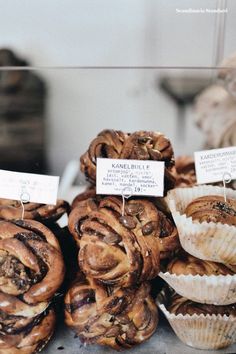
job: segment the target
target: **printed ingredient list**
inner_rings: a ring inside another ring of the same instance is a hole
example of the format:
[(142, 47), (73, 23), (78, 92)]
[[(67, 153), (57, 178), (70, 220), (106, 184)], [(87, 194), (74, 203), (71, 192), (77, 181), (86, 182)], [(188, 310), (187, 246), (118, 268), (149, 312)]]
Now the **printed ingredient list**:
[(236, 179), (236, 147), (230, 147), (226, 148), (216, 149), (194, 152), (197, 181), (198, 184), (219, 182), (226, 178)]
[(97, 178), (96, 182), (97, 190), (97, 194), (121, 195), (152, 196), (163, 196), (164, 182), (164, 161), (125, 160), (117, 159), (97, 158)]

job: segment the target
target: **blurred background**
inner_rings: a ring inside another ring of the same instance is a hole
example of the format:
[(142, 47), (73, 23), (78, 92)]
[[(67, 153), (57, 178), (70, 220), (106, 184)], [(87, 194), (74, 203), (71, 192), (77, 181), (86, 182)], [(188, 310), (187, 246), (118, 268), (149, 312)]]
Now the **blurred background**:
[[(106, 128), (118, 129), (130, 132), (137, 130), (155, 130), (164, 132), (172, 141), (176, 155), (189, 154), (206, 146), (205, 137), (194, 121), (193, 103), (197, 94), (216, 80), (218, 73), (216, 68), (224, 58), (236, 51), (236, 29), (235, 25), (236, 11), (236, 0), (221, 1), (215, 0), (115, 0), (42, 0), (38, 1), (26, 0), (0, 1), (0, 167), (21, 171), (49, 173), (61, 175), (70, 160), (78, 159), (98, 132)], [(185, 9), (203, 9), (203, 13), (184, 12), (178, 11)], [(222, 13), (206, 12), (206, 9), (218, 9), (228, 9)]]

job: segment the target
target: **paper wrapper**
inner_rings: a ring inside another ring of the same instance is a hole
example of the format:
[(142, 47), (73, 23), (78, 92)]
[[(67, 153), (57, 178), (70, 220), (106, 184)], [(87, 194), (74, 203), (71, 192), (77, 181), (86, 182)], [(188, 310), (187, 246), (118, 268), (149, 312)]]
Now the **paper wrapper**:
[(172, 314), (167, 310), (164, 303), (162, 303), (160, 297), (157, 301), (157, 304), (166, 317), (175, 333), (181, 341), (190, 346), (195, 348), (202, 349), (218, 349), (226, 347), (236, 342), (236, 317), (232, 316), (227, 317), (226, 315), (202, 315), (204, 314), (197, 315), (195, 314), (191, 316), (187, 314), (188, 315), (177, 314), (179, 315)]
[(226, 347), (232, 344), (236, 341), (236, 318), (218, 315), (192, 315), (194, 316), (186, 315), (175, 315), (168, 312), (162, 303), (159, 307), (165, 315), (174, 331), (180, 340), (186, 344), (192, 347), (200, 349), (218, 349)]
[[(177, 188), (169, 192), (166, 198), (166, 201), (171, 211), (179, 233), (180, 242), (182, 246), (187, 252), (196, 257), (201, 259), (235, 265), (236, 263), (236, 227), (223, 224), (210, 222), (211, 223), (203, 222), (193, 221), (191, 217), (187, 217), (184, 212), (188, 204), (196, 198), (207, 195), (219, 195), (223, 196), (224, 191), (222, 187), (210, 186), (197, 186), (190, 188)], [(236, 191), (226, 188), (226, 198), (236, 199)]]
[(168, 272), (160, 272), (159, 276), (167, 282), (178, 294), (191, 300), (197, 302), (218, 305), (226, 305), (236, 303), (236, 275), (213, 275), (209, 276), (205, 275), (201, 276), (199, 275), (180, 275), (172, 274)]

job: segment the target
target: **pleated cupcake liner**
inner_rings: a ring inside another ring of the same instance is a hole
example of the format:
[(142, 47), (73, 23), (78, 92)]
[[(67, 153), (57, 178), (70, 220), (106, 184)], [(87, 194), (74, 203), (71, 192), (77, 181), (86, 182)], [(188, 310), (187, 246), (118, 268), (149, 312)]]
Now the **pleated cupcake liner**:
[(167, 301), (168, 288), (164, 288), (158, 296), (156, 301), (159, 308), (163, 313), (177, 336), (183, 343), (194, 348), (201, 349), (219, 349), (227, 347), (236, 342), (236, 317), (232, 316), (209, 314), (206, 315), (202, 314), (199, 315), (195, 314), (191, 315), (187, 314), (186, 315), (180, 314), (176, 315), (168, 311), (165, 305)]
[(211, 276), (203, 275), (204, 276), (196, 275), (186, 275), (182, 274), (180, 275), (172, 274), (168, 272), (160, 272), (159, 276), (167, 282), (178, 294), (191, 300), (196, 302), (209, 304), (220, 305), (227, 305), (231, 304), (236, 303), (236, 275), (209, 275)]
[[(178, 231), (181, 245), (187, 252), (196, 257), (205, 260), (235, 265), (236, 263), (236, 227), (234, 226), (219, 223), (209, 222), (211, 223), (203, 222), (193, 221), (191, 217), (187, 217), (184, 212), (189, 203), (195, 199), (203, 196), (212, 195), (219, 195), (223, 196), (224, 192), (223, 187), (211, 186), (198, 186), (190, 188), (177, 188), (169, 192), (166, 198), (166, 201), (176, 224)], [(226, 188), (226, 198), (236, 199), (236, 191)]]

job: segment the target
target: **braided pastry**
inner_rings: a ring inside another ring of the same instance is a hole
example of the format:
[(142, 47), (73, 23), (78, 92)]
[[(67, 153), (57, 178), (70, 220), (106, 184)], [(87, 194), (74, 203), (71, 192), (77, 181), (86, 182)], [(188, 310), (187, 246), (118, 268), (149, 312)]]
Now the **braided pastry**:
[[(35, 203), (28, 203), (24, 204), (24, 219), (33, 219), (41, 222), (44, 224), (50, 224), (54, 222), (60, 218), (64, 213), (69, 212), (69, 204), (63, 200), (58, 200), (56, 205), (47, 205)], [(9, 220), (17, 220), (21, 218), (22, 214), (22, 209), (20, 201), (5, 199), (0, 199), (0, 219)]]
[(193, 158), (189, 156), (179, 156), (175, 161), (175, 165), (174, 169), (175, 171), (174, 175), (176, 179), (176, 187), (185, 187), (192, 186), (196, 184), (196, 181), (195, 166)]
[(234, 275), (236, 271), (234, 271), (223, 264), (209, 261), (201, 260), (183, 251), (176, 256), (173, 260), (171, 260), (167, 267), (167, 271), (174, 274), (179, 275), (183, 274), (186, 275), (202, 275), (200, 276), (206, 275), (210, 276), (211, 275)]
[(122, 286), (129, 286), (156, 277), (159, 271), (160, 261), (160, 252), (170, 251), (176, 248), (179, 244), (177, 231), (173, 224), (162, 213), (158, 211), (153, 203), (147, 200), (141, 199), (129, 200), (125, 206), (125, 215), (122, 217), (122, 200), (117, 197), (106, 197), (97, 205), (95, 200), (89, 199), (80, 203), (72, 211), (69, 217), (69, 228), (77, 242), (80, 249), (79, 254), (79, 261), (80, 267), (85, 274), (101, 281), (107, 284), (114, 284)]
[(33, 317), (43, 311), (63, 281), (64, 273), (64, 264), (63, 259), (58, 242), (53, 234), (48, 228), (36, 221), (28, 220), (11, 222), (5, 221), (0, 221), (0, 310), (9, 315), (29, 317)]
[(158, 211), (159, 217), (158, 229), (158, 233), (157, 233), (160, 252), (160, 259), (169, 258), (171, 254), (172, 255), (173, 251), (175, 251), (180, 248), (180, 245), (178, 233), (177, 229), (170, 219), (167, 218), (162, 212)]
[(171, 297), (169, 306), (167, 307), (168, 311), (175, 314), (176, 315), (181, 314), (185, 315), (187, 314), (191, 315), (195, 314), (199, 315), (201, 314), (208, 315), (206, 314), (213, 315), (224, 315), (229, 316), (231, 315), (236, 317), (236, 308), (235, 304), (229, 305), (219, 305), (203, 304), (191, 301), (175, 293), (175, 294)]
[(96, 158), (98, 157), (118, 159), (121, 153), (124, 142), (127, 136), (128, 135), (120, 131), (110, 130), (104, 130), (99, 133), (97, 137), (92, 141), (87, 152), (82, 155), (80, 159), (81, 167), (81, 171), (85, 174), (89, 181), (94, 184), (96, 181)]
[(96, 180), (96, 158), (98, 157), (120, 159), (129, 159), (146, 160), (165, 161), (165, 180), (167, 189), (173, 188), (175, 183), (175, 179), (171, 172), (171, 169), (174, 165), (174, 156), (172, 147), (170, 141), (161, 133), (157, 132), (141, 131), (130, 134), (123, 133), (119, 131), (109, 130), (104, 130), (92, 141), (87, 152), (81, 156), (80, 163), (81, 161), (81, 170), (86, 176), (91, 183), (95, 184)]
[(143, 131), (139, 131), (129, 135), (125, 141), (120, 156), (121, 159), (126, 159), (149, 160), (164, 161), (166, 168), (171, 168), (174, 164), (174, 155), (171, 143), (163, 134), (158, 132)]
[(43, 313), (31, 319), (27, 323), (22, 316), (16, 323), (13, 315), (3, 321), (2, 320), (2, 315), (0, 315), (0, 354), (30, 354), (35, 353), (41, 350), (47, 343), (50, 339), (53, 333), (55, 325), (55, 313), (53, 309), (49, 309)]
[(187, 207), (185, 211), (186, 215), (194, 220), (198, 220), (200, 222), (206, 221), (207, 222), (215, 222), (215, 223), (219, 222), (223, 224), (236, 225), (236, 200), (229, 199), (225, 202), (223, 197), (219, 196), (212, 195), (200, 197), (192, 201)]
[(141, 343), (151, 337), (157, 327), (158, 319), (158, 314), (156, 306), (150, 295), (150, 286), (146, 283), (141, 284), (139, 288), (135, 287), (131, 288), (113, 288), (102, 285), (90, 278), (86, 280), (81, 276), (69, 290), (65, 298), (65, 314), (66, 324), (74, 329), (77, 333), (82, 341), (86, 343), (95, 343), (112, 347), (117, 350), (124, 348), (130, 348), (135, 345)]

